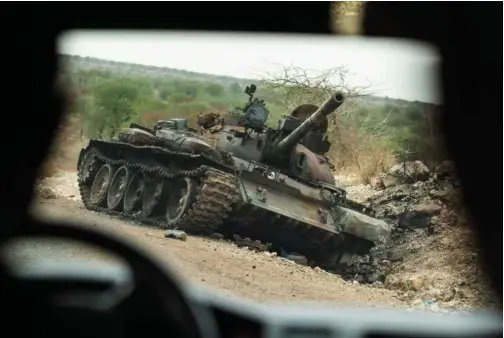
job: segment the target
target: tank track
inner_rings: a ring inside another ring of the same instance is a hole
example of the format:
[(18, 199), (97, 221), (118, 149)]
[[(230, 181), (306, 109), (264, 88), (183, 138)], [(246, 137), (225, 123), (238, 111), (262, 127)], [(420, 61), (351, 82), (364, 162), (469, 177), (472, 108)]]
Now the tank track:
[[(173, 173), (165, 167), (158, 165), (150, 165), (142, 163), (132, 163), (128, 161), (109, 158), (93, 147), (84, 156), (81, 166), (78, 171), (78, 184), (81, 198), (85, 207), (90, 210), (107, 214), (113, 216), (119, 216), (126, 219), (140, 222), (165, 229), (176, 228), (195, 234), (213, 233), (225, 219), (239, 196), (236, 180), (234, 176), (219, 170), (203, 165), (191, 170), (182, 170)], [(139, 171), (165, 179), (175, 179), (183, 177), (190, 177), (200, 182), (196, 194), (196, 199), (185, 214), (175, 226), (169, 227), (165, 219), (160, 217), (154, 218), (148, 218), (137, 214), (127, 213), (123, 211), (114, 211), (104, 207), (96, 206), (90, 203), (90, 189), (94, 176), (103, 164), (108, 164), (116, 167), (125, 166), (134, 171)]]

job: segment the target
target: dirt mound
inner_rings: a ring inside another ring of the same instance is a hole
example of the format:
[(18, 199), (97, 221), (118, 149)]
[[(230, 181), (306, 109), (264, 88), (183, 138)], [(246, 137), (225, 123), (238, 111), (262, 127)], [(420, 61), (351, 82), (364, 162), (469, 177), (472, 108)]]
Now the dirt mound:
[(387, 288), (399, 291), (401, 299), (417, 304), (437, 303), (445, 307), (469, 308), (474, 307), (486, 307), (495, 305), (486, 280), (478, 265), (479, 256), (474, 237), (461, 204), (458, 182), (452, 177), (431, 174), (427, 181), (418, 181), (412, 184), (401, 184), (378, 190), (362, 185), (347, 188), (349, 197), (368, 204), (373, 207), (376, 217), (385, 220), (394, 227), (392, 238), (387, 245), (373, 248), (370, 255), (363, 257), (354, 257), (345, 274), (345, 278), (367, 283), (384, 284)]

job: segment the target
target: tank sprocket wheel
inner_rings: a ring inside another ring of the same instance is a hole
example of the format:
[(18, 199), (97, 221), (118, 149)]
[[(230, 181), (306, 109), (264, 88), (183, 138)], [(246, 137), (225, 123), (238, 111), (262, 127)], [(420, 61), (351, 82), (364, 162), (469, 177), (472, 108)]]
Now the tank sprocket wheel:
[(125, 195), (131, 175), (131, 171), (128, 167), (123, 165), (119, 168), (116, 171), (110, 185), (107, 196), (107, 205), (108, 209), (117, 211), (121, 211), (123, 208), (123, 199)]
[(145, 188), (145, 176), (142, 171), (138, 171), (132, 175), (128, 183), (123, 200), (123, 210), (127, 213), (137, 213), (141, 210), (143, 193)]
[(179, 222), (192, 205), (196, 197), (198, 184), (193, 178), (187, 177), (183, 177), (171, 183), (166, 212), (166, 224), (167, 228), (176, 228)]
[(94, 177), (93, 182), (91, 186), (89, 198), (89, 204), (96, 206), (103, 206), (105, 205), (111, 181), (113, 176), (115, 172), (115, 167), (109, 164), (103, 164)]

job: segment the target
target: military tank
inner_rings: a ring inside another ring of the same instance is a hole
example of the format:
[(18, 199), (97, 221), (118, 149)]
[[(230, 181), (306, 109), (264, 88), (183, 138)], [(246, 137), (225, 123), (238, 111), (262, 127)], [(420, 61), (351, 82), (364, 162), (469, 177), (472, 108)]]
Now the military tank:
[(391, 228), (384, 222), (372, 217), (372, 213), (362, 205), (348, 199), (345, 190), (336, 186), (330, 162), (324, 155), (331, 145), (324, 137), (324, 129), (327, 125), (327, 116), (335, 111), (344, 101), (344, 93), (336, 92), (319, 107), (311, 105), (312, 114), (299, 114), (306, 105), (283, 117), (274, 129), (265, 125), (270, 113), (263, 101), (254, 96), (256, 85), (250, 85), (245, 91), (249, 98), (245, 106), (227, 120), (211, 114), (201, 115), (198, 120), (201, 130), (189, 128), (186, 119), (180, 118), (158, 121), (151, 129), (134, 123), (122, 130), (114, 140), (92, 140), (81, 150), (78, 160), (78, 182), (82, 201), (87, 209), (114, 215), (118, 215), (166, 229), (178, 229), (194, 234), (210, 234), (216, 232), (271, 244), (271, 250), (302, 254), (317, 265), (333, 268), (348, 261), (353, 254), (365, 254), (371, 247), (388, 239)]

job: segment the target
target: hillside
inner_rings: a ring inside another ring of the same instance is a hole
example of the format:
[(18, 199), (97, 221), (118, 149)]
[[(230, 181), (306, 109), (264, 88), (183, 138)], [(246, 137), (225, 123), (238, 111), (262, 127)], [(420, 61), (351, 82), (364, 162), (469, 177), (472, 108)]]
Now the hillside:
[(198, 73), (184, 70), (164, 67), (160, 67), (101, 59), (92, 57), (87, 57), (75, 55), (60, 54), (62, 64), (67, 67), (85, 70), (98, 70), (107, 71), (128, 76), (142, 76), (175, 78), (183, 80), (207, 82), (216, 83), (225, 86), (229, 86), (235, 83), (243, 87), (252, 83), (258, 82), (257, 79), (245, 79), (219, 75)]
[[(243, 88), (251, 83), (260, 84), (261, 81), (257, 79), (247, 79), (220, 75), (200, 73), (179, 69), (146, 65), (108, 60), (92, 57), (88, 57), (76, 55), (60, 54), (62, 65), (71, 69), (92, 70), (99, 70), (127, 76), (147, 76), (157, 78), (161, 77), (172, 78), (189, 81), (210, 82), (219, 84), (225, 86), (229, 86), (236, 84)], [(367, 95), (357, 99), (362, 105), (370, 105), (379, 106), (388, 105), (405, 106), (412, 103), (411, 101), (373, 95)], [(417, 101), (413, 103), (427, 107), (437, 107), (433, 104)]]
[[(87, 137), (100, 138), (114, 137), (118, 129), (132, 122), (150, 125), (159, 120), (176, 117), (185, 117), (194, 128), (197, 115), (203, 112), (227, 113), (244, 104), (248, 98), (243, 92), (245, 86), (254, 83), (258, 86), (256, 95), (265, 100), (270, 113), (268, 124), (273, 127), (281, 117), (300, 103), (319, 103), (338, 87), (327, 82), (317, 88), (318, 80), (298, 85), (279, 83), (277, 79), (256, 80), (209, 74), (205, 74), (170, 68), (136, 64), (69, 55), (62, 55), (60, 77), (61, 85), (71, 98), (70, 115), (80, 122), (80, 134)], [(432, 168), (445, 157), (441, 148), (435, 121), (439, 112), (439, 107), (433, 104), (369, 95), (356, 95), (346, 100), (345, 104), (332, 119), (328, 136), (333, 145), (329, 155), (338, 171), (356, 172), (365, 182), (397, 161), (419, 159)]]
[(413, 104), (420, 108), (424, 110), (436, 110), (440, 109), (440, 106), (432, 103), (423, 102), (419, 101), (408, 101), (406, 100), (387, 97), (383, 97), (374, 95), (368, 95), (361, 97), (357, 98), (361, 105), (367, 105), (376, 107), (377, 106), (383, 106), (390, 105), (402, 108), (406, 107)]

